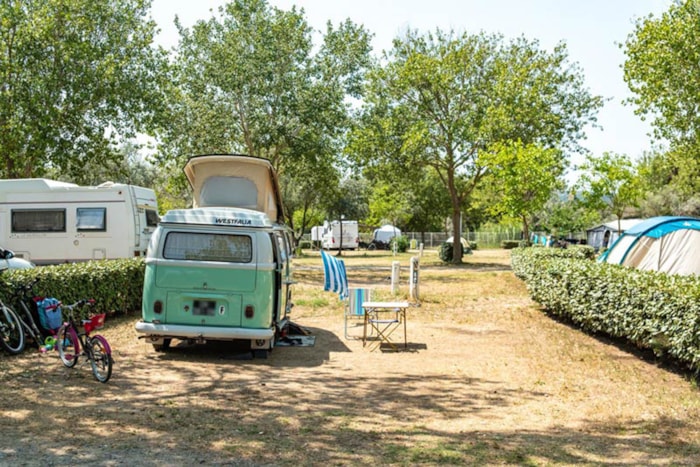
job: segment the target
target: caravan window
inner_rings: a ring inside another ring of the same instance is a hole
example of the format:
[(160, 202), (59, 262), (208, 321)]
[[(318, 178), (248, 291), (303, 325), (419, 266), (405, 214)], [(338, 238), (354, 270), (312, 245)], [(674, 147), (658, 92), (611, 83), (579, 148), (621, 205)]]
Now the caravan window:
[(11, 216), (12, 232), (22, 233), (43, 232), (66, 232), (66, 213), (65, 209), (28, 209), (26, 210), (12, 210)]
[(163, 253), (165, 259), (246, 263), (252, 262), (252, 240), (250, 236), (244, 235), (217, 234), (182, 232), (169, 232), (166, 238)]
[(157, 227), (159, 221), (159, 217), (157, 211), (149, 209), (145, 209), (146, 217), (146, 223), (148, 227)]
[(78, 231), (106, 231), (106, 208), (94, 208), (77, 208), (76, 213), (76, 226)]

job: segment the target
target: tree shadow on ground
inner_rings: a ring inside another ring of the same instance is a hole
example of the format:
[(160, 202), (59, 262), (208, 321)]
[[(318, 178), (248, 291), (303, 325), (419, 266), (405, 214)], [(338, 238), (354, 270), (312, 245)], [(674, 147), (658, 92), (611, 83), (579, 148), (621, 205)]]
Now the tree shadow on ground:
[[(290, 367), (242, 361), (232, 362), (203, 357), (199, 365), (180, 366), (177, 359), (159, 361), (157, 366), (148, 358), (131, 361), (112, 385), (89, 384), (79, 372), (68, 377), (55, 370), (51, 385), (34, 384), (30, 379), (10, 404), (6, 398), (0, 404), (0, 428), (4, 429), (0, 447), (0, 463), (58, 465), (80, 463), (140, 465), (299, 465), (440, 464), (463, 465), (503, 464), (514, 465), (615, 465), (667, 463), (690, 466), (700, 455), (699, 444), (683, 440), (683, 432), (692, 426), (671, 417), (626, 421), (589, 421), (575, 427), (557, 426), (544, 430), (513, 428), (481, 430), (480, 423), (486, 425), (500, 417), (499, 408), (526, 403), (550, 396), (543, 392), (504, 387), (503, 381), (445, 375), (435, 382), (416, 375), (364, 375), (296, 365), (302, 371), (281, 371)], [(458, 420), (469, 420), (468, 428), (457, 432), (449, 427)], [(36, 403), (35, 391), (42, 391), (41, 404)], [(662, 430), (664, 437), (648, 436)], [(134, 396), (117, 398), (119, 393)], [(4, 375), (0, 383), (8, 383)]]

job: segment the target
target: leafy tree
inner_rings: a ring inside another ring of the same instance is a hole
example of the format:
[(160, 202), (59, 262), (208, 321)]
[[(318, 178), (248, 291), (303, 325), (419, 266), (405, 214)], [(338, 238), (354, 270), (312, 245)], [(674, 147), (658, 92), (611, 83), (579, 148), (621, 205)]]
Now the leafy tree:
[[(573, 148), (587, 123), (594, 122), (594, 113), (602, 104), (601, 98), (591, 96), (585, 88), (579, 68), (567, 62), (566, 46), (559, 44), (551, 54), (540, 50), (537, 43), (520, 38), (506, 43), (501, 36), (445, 33), (439, 30), (425, 35), (410, 31), (402, 38), (395, 39), (393, 48), (385, 58), (386, 64), (371, 74), (368, 94), (359, 123), (353, 132), (348, 152), (366, 165), (381, 165), (390, 161), (393, 167), (429, 166), (437, 173), (450, 199), (453, 233), (458, 238), (461, 234), (461, 212), (489, 170), (479, 155), (498, 141), (520, 140), (525, 144), (537, 143), (544, 147)], [(454, 263), (461, 263), (461, 245), (456, 241)]]
[(87, 164), (99, 164), (121, 159), (118, 144), (134, 136), (136, 131), (146, 131), (154, 124), (162, 103), (160, 77), (167, 75), (165, 51), (151, 47), (157, 25), (147, 17), (151, 0), (4, 0), (0, 5), (0, 176), (8, 178), (36, 177), (45, 175), (51, 169), (73, 179), (81, 178)]
[(667, 158), (675, 170), (672, 183), (682, 195), (689, 198), (700, 190), (700, 88), (700, 16), (700, 2), (696, 0), (672, 1), (668, 11), (657, 18), (652, 15), (637, 21), (635, 29), (621, 46), (627, 57), (624, 66), (624, 77), (633, 95), (628, 101), (636, 106), (636, 113), (651, 118), (655, 135), (668, 141), (671, 147)]
[(410, 193), (405, 188), (398, 180), (394, 184), (385, 183), (375, 184), (369, 197), (369, 209), (370, 215), (366, 220), (367, 223), (378, 227), (384, 223), (388, 222), (395, 226), (404, 226), (410, 217), (411, 213), (412, 198)]
[[(292, 9), (288, 11), (270, 7), (265, 0), (235, 0), (219, 9), (219, 17), (197, 22), (190, 30), (177, 23), (181, 37), (175, 56), (176, 81), (168, 127), (164, 128), (159, 162), (166, 167), (181, 166), (188, 155), (207, 153), (242, 153), (269, 159), (285, 182), (327, 174), (327, 159), (340, 169), (337, 159), (341, 142), (349, 122), (350, 97), (359, 97), (364, 70), (370, 63), (370, 34), (348, 20), (335, 27), (329, 23), (319, 45), (315, 48), (303, 10)], [(287, 208), (285, 213), (290, 217), (294, 210)]]
[[(645, 217), (668, 215), (700, 216), (700, 196), (693, 187), (696, 181), (685, 180), (685, 176), (693, 172), (693, 168), (697, 161), (686, 160), (683, 164), (683, 156), (675, 151), (669, 151), (657, 148), (644, 154), (637, 163), (636, 168), (644, 193), (640, 202), (640, 214)], [(682, 164), (682, 168), (676, 165)]]
[(607, 152), (599, 157), (589, 154), (585, 162), (579, 167), (582, 173), (577, 184), (577, 189), (580, 193), (581, 199), (584, 205), (590, 208), (599, 210), (603, 218), (608, 214), (614, 214), (618, 221), (618, 230), (621, 230), (620, 221), (623, 217), (626, 209), (636, 205), (641, 195), (641, 186), (633, 164), (628, 156)]
[(414, 168), (418, 175), (417, 180), (413, 180), (408, 188), (411, 194), (411, 214), (404, 227), (408, 230), (424, 233), (443, 230), (444, 226), (444, 220), (450, 209), (450, 202), (440, 180), (434, 170), (428, 167), (424, 168)]
[(333, 160), (323, 159), (315, 162), (313, 167), (307, 166), (308, 160), (300, 161), (284, 173), (280, 182), (283, 197), (290, 214), (289, 226), (293, 229), (297, 243), (312, 226), (319, 225), (327, 218), (323, 208), (324, 203), (336, 196), (339, 173), (332, 164)]
[(48, 178), (85, 185), (92, 186), (108, 181), (148, 187), (153, 187), (160, 181), (157, 169), (144, 159), (140, 151), (141, 147), (131, 142), (127, 142), (115, 150), (120, 158), (106, 161), (99, 161), (89, 160), (85, 162), (82, 173), (71, 175), (65, 174), (52, 167), (45, 174)]
[(557, 191), (552, 193), (549, 199), (542, 210), (536, 216), (537, 222), (545, 231), (563, 234), (581, 232), (598, 223), (602, 220), (600, 211), (588, 208), (578, 201), (573, 194), (567, 194), (563, 191)]
[(554, 190), (562, 185), (561, 177), (565, 168), (562, 159), (561, 151), (553, 148), (544, 148), (534, 144), (525, 145), (521, 141), (496, 143), (490, 151), (482, 153), (482, 162), (488, 167), (500, 193), (500, 197), (492, 207), (496, 210), (521, 220), (524, 238), (528, 240), (530, 223), (534, 215), (542, 209)]
[(328, 197), (323, 204), (328, 214), (329, 219), (340, 221), (340, 247), (338, 251), (338, 256), (342, 256), (342, 231), (343, 233), (342, 219), (355, 220), (363, 218), (368, 215), (367, 185), (365, 180), (357, 177), (349, 177), (342, 180), (340, 185), (336, 185), (335, 192)]
[(637, 108), (637, 113), (652, 117), (656, 134), (674, 143), (687, 142), (697, 144), (700, 130), (700, 115), (697, 111), (700, 101), (700, 61), (696, 60), (700, 53), (700, 3), (696, 0), (685, 0), (671, 3), (669, 10), (657, 18), (652, 15), (637, 21), (635, 29), (622, 46), (628, 58), (624, 64), (624, 78), (634, 95), (629, 99)]

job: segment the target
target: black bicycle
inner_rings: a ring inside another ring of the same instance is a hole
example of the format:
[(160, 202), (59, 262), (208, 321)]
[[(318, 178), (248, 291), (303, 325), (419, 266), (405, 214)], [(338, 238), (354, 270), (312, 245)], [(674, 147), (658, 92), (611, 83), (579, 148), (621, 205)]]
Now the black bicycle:
[[(36, 277), (31, 283), (24, 285), (16, 285), (10, 302), (14, 305), (25, 336), (30, 339), (39, 350), (45, 350), (53, 347), (54, 336), (52, 332), (42, 326), (38, 315), (37, 306), (35, 299), (34, 287), (40, 279)], [(56, 305), (47, 312), (55, 312)]]
[(25, 337), (21, 322), (15, 311), (0, 300), (0, 343), (5, 350), (10, 354), (15, 355), (23, 351), (25, 344)]
[(112, 373), (113, 360), (110, 347), (106, 339), (100, 335), (89, 335), (92, 331), (102, 327), (106, 316), (104, 313), (95, 315), (88, 319), (82, 319), (79, 325), (75, 317), (75, 310), (94, 305), (94, 300), (81, 300), (71, 305), (61, 305), (67, 316), (66, 320), (57, 333), (56, 342), (60, 358), (65, 366), (71, 368), (77, 364), (80, 356), (84, 356), (91, 364), (93, 375), (100, 382), (104, 383), (108, 381)]

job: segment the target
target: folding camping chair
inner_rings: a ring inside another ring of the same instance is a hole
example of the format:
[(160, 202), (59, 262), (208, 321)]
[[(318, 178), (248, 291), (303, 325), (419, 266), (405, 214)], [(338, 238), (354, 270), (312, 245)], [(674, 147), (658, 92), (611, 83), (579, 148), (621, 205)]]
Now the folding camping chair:
[(344, 334), (346, 339), (350, 338), (348, 331), (349, 322), (354, 318), (360, 320), (364, 327), (364, 312), (362, 305), (364, 301), (369, 300), (371, 293), (370, 289), (356, 288), (349, 288), (345, 266), (343, 261), (323, 251), (321, 251), (324, 269), (324, 290), (338, 293), (340, 300), (344, 302)]
[(361, 336), (350, 336), (348, 332), (348, 326), (349, 322), (355, 321), (355, 324), (364, 327), (365, 316), (365, 312), (362, 304), (371, 300), (371, 289), (367, 288), (348, 288), (348, 298), (344, 312), (344, 320), (345, 338), (348, 339), (352, 337), (359, 338)]

